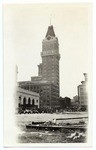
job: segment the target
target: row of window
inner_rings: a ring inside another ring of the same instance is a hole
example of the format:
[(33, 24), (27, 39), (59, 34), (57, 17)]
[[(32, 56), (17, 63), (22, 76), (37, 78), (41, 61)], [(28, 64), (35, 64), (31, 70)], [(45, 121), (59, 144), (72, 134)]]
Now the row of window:
[(54, 49), (54, 50), (58, 50), (58, 45), (52, 44), (51, 44), (47, 43), (49, 44), (43, 45), (43, 51), (48, 51)]
[(46, 72), (50, 71), (51, 72), (55, 72), (56, 71), (59, 75), (59, 67), (56, 65), (52, 65), (52, 63), (49, 67), (49, 63), (48, 65), (44, 65), (43, 68), (42, 72)]
[(47, 89), (48, 90), (51, 88), (49, 86), (37, 87), (35, 86), (33, 87), (34, 86), (30, 87), (32, 91), (33, 90), (40, 92), (39, 91), (41, 92)]

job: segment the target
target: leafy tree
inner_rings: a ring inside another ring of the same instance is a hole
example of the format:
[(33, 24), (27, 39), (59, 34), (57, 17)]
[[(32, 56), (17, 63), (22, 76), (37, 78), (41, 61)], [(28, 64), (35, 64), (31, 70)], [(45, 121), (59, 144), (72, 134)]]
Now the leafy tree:
[(71, 105), (71, 99), (68, 97), (64, 97), (66, 98), (59, 97), (58, 100), (59, 104), (61, 109), (65, 109), (70, 107)]

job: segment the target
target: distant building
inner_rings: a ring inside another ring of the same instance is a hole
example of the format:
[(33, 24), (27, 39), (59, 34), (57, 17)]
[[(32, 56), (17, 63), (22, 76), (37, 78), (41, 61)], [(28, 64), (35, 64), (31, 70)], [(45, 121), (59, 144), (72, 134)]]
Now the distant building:
[(72, 100), (71, 99), (71, 104), (74, 105), (79, 105), (78, 95), (74, 96)]
[(30, 109), (35, 108), (39, 108), (39, 94), (38, 93), (26, 90), (23, 89), (19, 87), (17, 87), (17, 91), (16, 98), (18, 103), (18, 107), (17, 108), (23, 107), (21, 108), (25, 109)]
[(19, 87), (23, 88), (24, 89), (28, 89), (26, 90), (33, 91), (39, 93), (40, 97), (40, 108), (45, 107), (46, 109), (46, 107), (50, 108), (54, 108), (58, 107), (58, 100), (57, 100), (59, 97), (59, 63), (60, 57), (59, 50), (59, 46), (58, 39), (55, 35), (54, 30), (52, 25), (48, 27), (48, 30), (46, 35), (42, 42), (42, 51), (41, 53), (42, 61), (43, 62), (38, 65), (38, 76), (32, 77), (31, 76), (31, 81), (19, 82)]
[(80, 82), (83, 83), (77, 87), (78, 89), (78, 100), (80, 105), (83, 106), (87, 106), (88, 104), (88, 93), (87, 92), (89, 91), (87, 91), (88, 77), (86, 73), (84, 73), (85, 81)]

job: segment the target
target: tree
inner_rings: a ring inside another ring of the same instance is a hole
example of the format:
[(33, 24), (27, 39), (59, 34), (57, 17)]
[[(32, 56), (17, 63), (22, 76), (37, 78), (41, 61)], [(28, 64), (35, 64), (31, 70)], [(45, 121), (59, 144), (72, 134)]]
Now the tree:
[(61, 109), (65, 109), (70, 107), (71, 105), (71, 99), (68, 97), (64, 97), (66, 98), (59, 97), (58, 100), (59, 104)]

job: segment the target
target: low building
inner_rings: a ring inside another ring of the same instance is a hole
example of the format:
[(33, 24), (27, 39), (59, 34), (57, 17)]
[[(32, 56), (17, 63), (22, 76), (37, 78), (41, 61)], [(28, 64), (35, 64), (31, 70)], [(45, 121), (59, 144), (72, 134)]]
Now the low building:
[(78, 99), (80, 106), (87, 106), (88, 104), (88, 94), (87, 87), (88, 81), (88, 77), (86, 73), (84, 73), (85, 81), (83, 81), (80, 83), (82, 84), (77, 87), (78, 89)]
[(39, 108), (39, 94), (38, 93), (26, 90), (19, 87), (17, 87), (17, 91), (16, 98), (18, 103), (18, 107), (16, 108), (21, 108), (19, 107), (23, 108), (24, 109), (22, 110), (27, 109)]
[(38, 93), (40, 95), (39, 104), (40, 108), (55, 108), (53, 107), (57, 108), (58, 106), (58, 101), (57, 97), (59, 97), (57, 90), (56, 92), (57, 88), (56, 86), (55, 88), (55, 85), (47, 81), (37, 81), (39, 82), (33, 81), (25, 81), (23, 82), (19, 82), (19, 86), (23, 89), (30, 91), (32, 91)]

